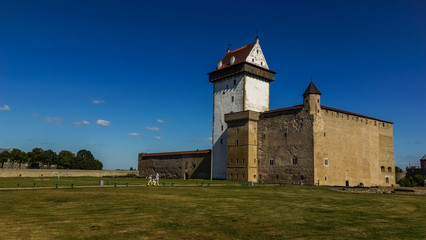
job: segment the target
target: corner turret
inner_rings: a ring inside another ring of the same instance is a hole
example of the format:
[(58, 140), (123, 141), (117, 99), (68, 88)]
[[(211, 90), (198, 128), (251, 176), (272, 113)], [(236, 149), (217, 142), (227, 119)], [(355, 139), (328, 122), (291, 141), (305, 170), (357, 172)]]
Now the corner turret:
[(303, 94), (303, 105), (306, 110), (309, 114), (310, 115), (314, 115), (320, 113), (320, 97), (321, 93), (312, 81), (310, 83)]

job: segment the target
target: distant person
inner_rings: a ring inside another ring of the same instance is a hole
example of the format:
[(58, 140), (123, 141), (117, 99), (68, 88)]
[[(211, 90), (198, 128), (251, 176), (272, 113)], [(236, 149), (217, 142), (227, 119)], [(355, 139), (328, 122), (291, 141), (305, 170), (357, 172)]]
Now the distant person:
[(152, 183), (153, 181), (153, 186), (156, 186), (157, 185), (157, 181), (158, 180), (154, 179), (153, 179)]
[(158, 172), (156, 174), (156, 179), (157, 185), (159, 182), (159, 180), (160, 176)]
[(151, 186), (152, 184), (152, 175), (150, 175), (149, 178), (148, 184), (146, 185)]

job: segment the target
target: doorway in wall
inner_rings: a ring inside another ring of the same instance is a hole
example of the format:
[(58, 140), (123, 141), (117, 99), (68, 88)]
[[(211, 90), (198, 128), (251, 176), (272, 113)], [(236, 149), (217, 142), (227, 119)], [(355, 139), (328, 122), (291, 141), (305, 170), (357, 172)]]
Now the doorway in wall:
[(349, 182), (350, 181), (346, 180), (346, 187), (349, 187)]

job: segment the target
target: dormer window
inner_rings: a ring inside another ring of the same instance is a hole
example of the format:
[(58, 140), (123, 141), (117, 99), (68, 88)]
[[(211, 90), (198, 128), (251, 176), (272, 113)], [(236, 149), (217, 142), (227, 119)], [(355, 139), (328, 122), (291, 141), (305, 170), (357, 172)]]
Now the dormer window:
[(218, 64), (217, 69), (221, 68), (222, 66), (222, 61), (219, 61)]
[(231, 56), (230, 61), (230, 65), (233, 65), (235, 62), (235, 56)]

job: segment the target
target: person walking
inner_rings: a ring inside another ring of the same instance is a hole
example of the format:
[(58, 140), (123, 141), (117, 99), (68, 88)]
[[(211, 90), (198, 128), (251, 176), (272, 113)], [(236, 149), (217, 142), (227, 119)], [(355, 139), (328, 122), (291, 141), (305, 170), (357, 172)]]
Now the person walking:
[(159, 183), (159, 179), (160, 177), (158, 171), (156, 174), (156, 182), (157, 186)]
[(146, 185), (151, 186), (152, 184), (152, 175), (150, 175), (149, 178), (148, 184)]

